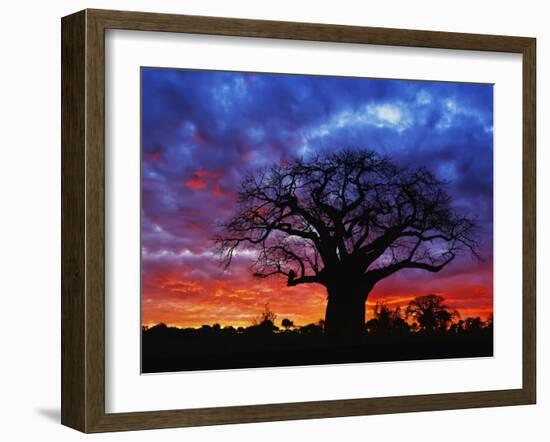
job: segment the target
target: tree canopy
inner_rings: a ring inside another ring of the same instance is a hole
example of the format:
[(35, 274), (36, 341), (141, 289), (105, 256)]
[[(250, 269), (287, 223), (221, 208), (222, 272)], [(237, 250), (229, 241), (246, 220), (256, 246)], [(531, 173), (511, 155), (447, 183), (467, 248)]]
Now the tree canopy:
[(408, 316), (414, 318), (419, 324), (423, 331), (446, 330), (453, 318), (461, 317), (457, 311), (444, 304), (444, 298), (438, 295), (432, 294), (417, 297), (409, 303), (406, 312)]
[(444, 183), (424, 168), (412, 169), (395, 165), (387, 158), (369, 150), (344, 150), (333, 153), (321, 153), (306, 159), (298, 158), (250, 173), (244, 178), (238, 196), (238, 207), (233, 217), (223, 224), (221, 233), (216, 240), (225, 265), (229, 266), (237, 248), (253, 250), (257, 257), (253, 267), (254, 276), (263, 278), (275, 275), (285, 276), (288, 287), (308, 283), (319, 283), (328, 287), (340, 279), (349, 278), (368, 292), (379, 281), (403, 269), (420, 269), (437, 273), (462, 253), (467, 252), (478, 258), (474, 220), (454, 209)]

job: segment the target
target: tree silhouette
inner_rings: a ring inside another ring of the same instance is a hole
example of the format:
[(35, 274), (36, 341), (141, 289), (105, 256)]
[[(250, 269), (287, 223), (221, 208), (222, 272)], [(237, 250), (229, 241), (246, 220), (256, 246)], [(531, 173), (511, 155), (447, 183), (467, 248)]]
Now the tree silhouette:
[(444, 297), (432, 294), (423, 296), (417, 297), (409, 303), (406, 311), (407, 315), (417, 321), (422, 331), (431, 332), (438, 330), (445, 331), (454, 317), (459, 317), (459, 312), (444, 304)]
[(486, 322), (482, 321), (480, 317), (467, 317), (465, 321), (464, 327), (467, 331), (474, 332), (478, 332), (482, 330), (482, 329), (486, 327)]
[(265, 305), (264, 303), (264, 309), (253, 321), (253, 325), (259, 325), (269, 323), (273, 325), (274, 325), (277, 315), (270, 309), (269, 304), (270, 303), (266, 303)]
[(274, 324), (277, 316), (270, 308), (267, 302), (264, 306), (264, 310), (252, 321), (252, 325), (246, 329), (246, 332), (250, 334), (259, 335), (263, 336), (270, 335), (280, 329)]
[(399, 306), (392, 310), (384, 303), (378, 303), (377, 301), (372, 315), (375, 316), (366, 323), (366, 327), (369, 332), (376, 333), (390, 333), (399, 332), (404, 333), (408, 332), (410, 327), (402, 317), (401, 308)]
[(346, 150), (336, 153), (322, 153), (307, 159), (295, 159), (246, 175), (238, 195), (238, 207), (234, 217), (224, 224), (222, 232), (216, 239), (219, 251), (228, 267), (237, 249), (253, 250), (258, 254), (253, 270), (255, 276), (262, 278), (278, 275), (285, 277), (287, 286), (316, 283), (326, 287), (328, 296), (325, 318), (325, 333), (332, 335), (346, 335), (362, 332), (365, 319), (365, 303), (370, 292), (378, 282), (404, 269), (419, 269), (437, 273), (465, 251), (477, 256), (474, 235), (475, 223), (469, 218), (461, 215), (452, 208), (450, 198), (444, 189), (444, 184), (423, 168), (413, 170), (396, 166), (386, 158), (368, 150)]
[(288, 330), (294, 326), (294, 322), (288, 319), (289, 318), (284, 318), (281, 322), (282, 327), (286, 330)]

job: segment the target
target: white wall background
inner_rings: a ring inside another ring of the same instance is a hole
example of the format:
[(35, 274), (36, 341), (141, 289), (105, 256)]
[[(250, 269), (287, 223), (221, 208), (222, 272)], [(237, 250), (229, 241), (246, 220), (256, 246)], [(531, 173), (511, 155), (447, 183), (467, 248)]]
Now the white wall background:
[(550, 412), (550, 384), (545, 376), (550, 367), (549, 324), (543, 317), (550, 304), (544, 294), (550, 290), (550, 273), (545, 269), (550, 261), (550, 234), (543, 228), (550, 220), (550, 202), (545, 198), (544, 189), (550, 186), (550, 174), (543, 174), (550, 166), (550, 154), (543, 148), (550, 143), (550, 130), (544, 123), (550, 119), (550, 85), (543, 80), (550, 77), (550, 31), (545, 2), (530, 0), (515, 2), (467, 0), (448, 2), (426, 0), (382, 2), (343, 0), (336, 2), (281, 0), (270, 2), (238, 0), (145, 1), (95, 0), (53, 0), (46, 2), (5, 2), (2, 10), (0, 88), (0, 185), (2, 212), (0, 219), (0, 325), (1, 360), (0, 365), (0, 435), (3, 440), (25, 440), (42, 439), (60, 441), (83, 440), (85, 436), (59, 425), (60, 387), (60, 17), (86, 7), (345, 24), (533, 36), (538, 38), (538, 153), (539, 195), (538, 223), (539, 319), (538, 333), (539, 371), (538, 405), (531, 406), (271, 423), (95, 435), (94, 440), (213, 440), (272, 441), (310, 439), (331, 441), (345, 438), (392, 441), (544, 440), (550, 432), (546, 418)]

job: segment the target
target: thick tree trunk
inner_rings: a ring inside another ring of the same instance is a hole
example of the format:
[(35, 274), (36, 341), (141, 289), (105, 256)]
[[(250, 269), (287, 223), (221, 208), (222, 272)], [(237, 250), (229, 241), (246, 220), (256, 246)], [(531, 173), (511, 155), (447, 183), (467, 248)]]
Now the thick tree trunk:
[(325, 319), (325, 333), (330, 336), (338, 337), (358, 335), (364, 330), (365, 318), (365, 304), (368, 293), (355, 293), (347, 287), (328, 289), (328, 298)]

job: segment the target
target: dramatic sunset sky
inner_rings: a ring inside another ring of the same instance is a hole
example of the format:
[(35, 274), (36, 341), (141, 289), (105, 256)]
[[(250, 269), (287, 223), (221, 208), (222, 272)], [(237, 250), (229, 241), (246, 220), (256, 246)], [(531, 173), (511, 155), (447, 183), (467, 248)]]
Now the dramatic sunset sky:
[(306, 157), (318, 149), (367, 148), (388, 156), (398, 165), (427, 166), (437, 177), (449, 181), (448, 190), (456, 207), (477, 219), (482, 263), (467, 257), (457, 259), (439, 273), (405, 270), (379, 283), (368, 298), (367, 320), (376, 301), (386, 301), (390, 306), (405, 305), (415, 296), (433, 293), (446, 297), (447, 304), (458, 309), (463, 317), (476, 316), (487, 317), (493, 309), (493, 86), (487, 85), (272, 74), (241, 73), (142, 68), (142, 323), (147, 326), (162, 322), (178, 327), (196, 327), (203, 324), (250, 325), (267, 303), (277, 315), (277, 326), (284, 317), (301, 326), (324, 318), (326, 294), (323, 286), (306, 284), (288, 288), (284, 278), (254, 279), (249, 269), (253, 259), (250, 253), (238, 253), (229, 271), (224, 271), (213, 251), (214, 227), (232, 215), (241, 178), (248, 171), (296, 156)]

